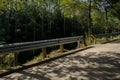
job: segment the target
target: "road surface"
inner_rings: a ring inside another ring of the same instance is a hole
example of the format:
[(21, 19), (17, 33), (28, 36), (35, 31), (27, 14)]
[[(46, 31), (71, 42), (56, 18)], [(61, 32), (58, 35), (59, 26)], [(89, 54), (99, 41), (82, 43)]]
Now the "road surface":
[(120, 80), (120, 40), (105, 44), (98, 44), (93, 47), (95, 48), (91, 48), (74, 54), (70, 55), (67, 56), (56, 60), (48, 63), (44, 64), (29, 68), (25, 70), (20, 71), (0, 78), (0, 80)]

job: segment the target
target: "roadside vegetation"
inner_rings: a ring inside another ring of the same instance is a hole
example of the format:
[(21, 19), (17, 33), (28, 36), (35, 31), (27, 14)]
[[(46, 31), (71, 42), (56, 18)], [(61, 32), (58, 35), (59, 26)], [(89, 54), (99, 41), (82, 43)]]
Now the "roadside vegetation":
[[(50, 39), (67, 37), (84, 35), (87, 38), (89, 34), (95, 34), (93, 35), (108, 33), (120, 32), (120, 4), (120, 0), (0, 0), (0, 45), (2, 45), (12, 43), (17, 43), (21, 42), (34, 41)], [(19, 63), (20, 64), (25, 63), (31, 60), (42, 60), (42, 54), (40, 54), (41, 50), (35, 50), (37, 51), (33, 51), (23, 52), (18, 55)], [(14, 56), (12, 53), (10, 54), (0, 55), (0, 69), (7, 68), (13, 66)], [(56, 48), (50, 49), (48, 56), (49, 57), (54, 55), (58, 55), (59, 53), (58, 47)], [(103, 38), (99, 38), (98, 40), (97, 38), (97, 43), (100, 43), (105, 41), (107, 39)], [(73, 48), (74, 48), (75, 44), (72, 44)], [(69, 50), (70, 46), (67, 46), (68, 50)], [(82, 47), (84, 46), (82, 43)], [(117, 37), (113, 38), (116, 39)]]

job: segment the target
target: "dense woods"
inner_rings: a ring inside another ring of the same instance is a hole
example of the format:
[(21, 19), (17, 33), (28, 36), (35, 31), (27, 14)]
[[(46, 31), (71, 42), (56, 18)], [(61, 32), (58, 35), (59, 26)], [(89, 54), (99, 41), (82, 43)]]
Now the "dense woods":
[[(88, 1), (86, 0), (0, 0), (0, 43), (9, 43), (22, 42), (39, 40), (55, 38), (64, 37), (81, 35), (85, 33), (83, 32), (87, 32), (88, 28), (89, 4), (89, 0)], [(107, 32), (115, 32), (119, 30), (119, 21), (120, 17), (119, 15), (120, 11), (119, 0), (91, 0), (91, 33), (96, 34), (105, 33), (105, 29), (107, 26)], [(106, 9), (107, 11), (107, 22), (106, 19)]]
[(34, 41), (41, 40), (59, 38), (64, 37), (77, 36), (87, 34), (96, 34), (109, 33), (116, 32), (120, 31), (120, 0), (0, 0), (0, 44), (4, 44), (20, 42)]

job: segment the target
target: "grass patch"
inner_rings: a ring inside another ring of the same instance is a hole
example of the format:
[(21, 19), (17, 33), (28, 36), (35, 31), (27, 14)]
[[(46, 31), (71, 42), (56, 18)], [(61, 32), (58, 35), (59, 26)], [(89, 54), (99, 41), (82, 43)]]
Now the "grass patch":
[(11, 54), (6, 54), (0, 55), (0, 71), (5, 70), (3, 69), (8, 69), (13, 66), (14, 56), (14, 54), (10, 53)]

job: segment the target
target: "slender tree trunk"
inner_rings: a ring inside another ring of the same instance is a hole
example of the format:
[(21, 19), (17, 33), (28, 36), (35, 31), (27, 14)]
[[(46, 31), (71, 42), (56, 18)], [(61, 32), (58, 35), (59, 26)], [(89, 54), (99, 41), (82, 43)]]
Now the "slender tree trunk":
[(13, 6), (15, 10), (15, 22), (14, 29), (14, 33), (13, 36), (14, 34), (14, 38), (13, 42), (15, 43), (17, 39), (16, 36), (17, 38), (17, 0), (14, 0), (14, 6)]
[(48, 18), (49, 16), (48, 21), (49, 25), (48, 26), (48, 33), (49, 31), (48, 36), (50, 39), (51, 37), (51, 29), (52, 25), (51, 27), (52, 21), (52, 19), (50, 14), (52, 14), (51, 7), (51, 5), (50, 0), (49, 1), (49, 6), (48, 4), (49, 8), (49, 14)]
[[(42, 17), (41, 24), (41, 33), (42, 39), (45, 39), (44, 30), (44, 12), (42, 11), (42, 16), (41, 19)], [(44, 1), (42, 0), (41, 4), (42, 5), (42, 8), (43, 11), (44, 6), (42, 4), (43, 4)]]
[(66, 35), (66, 20), (64, 15), (64, 36), (63, 37), (67, 36)]
[(90, 40), (91, 28), (91, 0), (87, 0), (89, 1), (89, 5), (88, 16), (88, 36), (89, 42), (90, 44)]
[(109, 32), (108, 31), (108, 19), (107, 8), (105, 8), (105, 33)]

